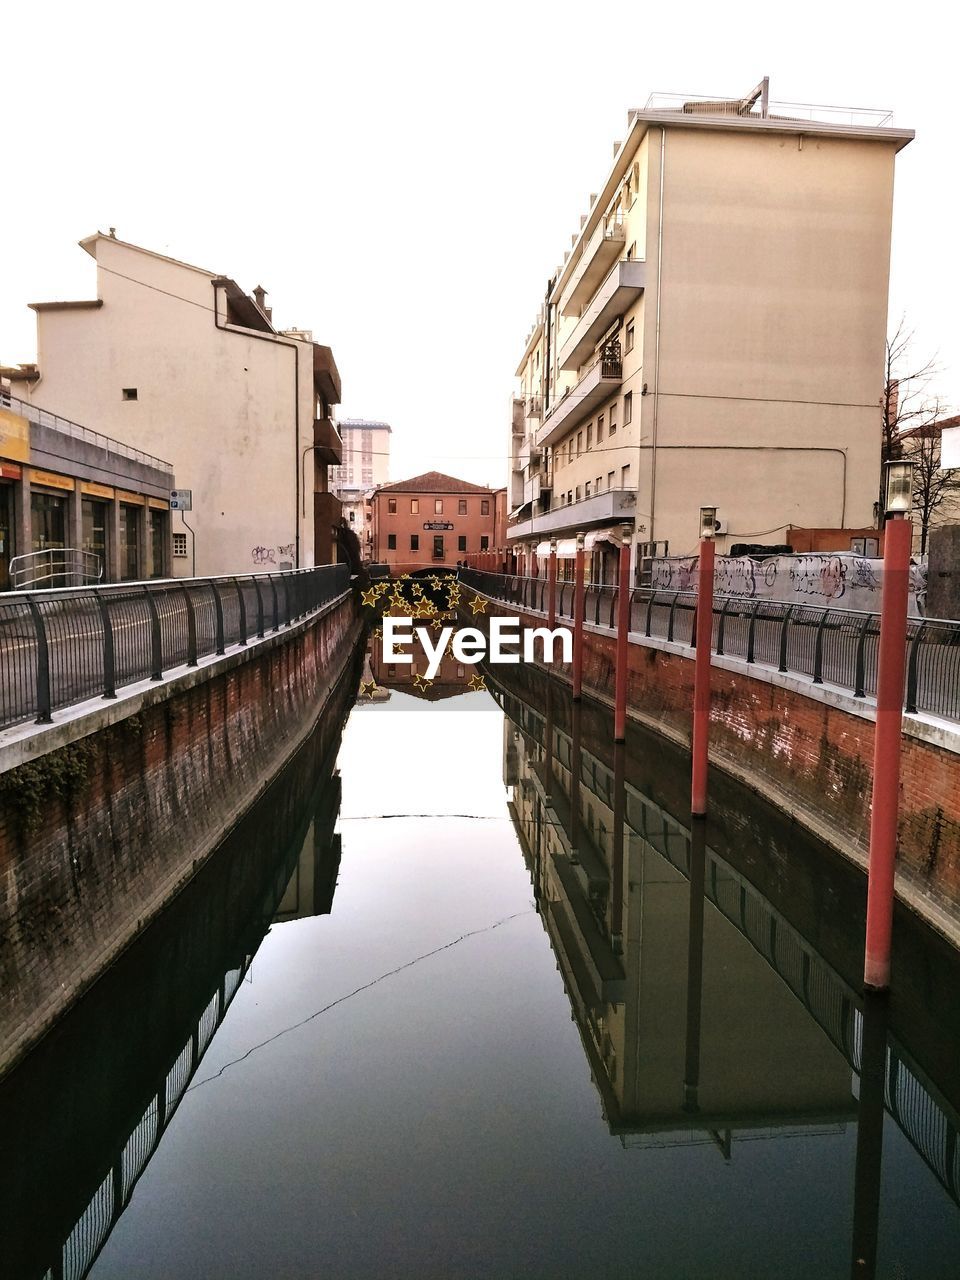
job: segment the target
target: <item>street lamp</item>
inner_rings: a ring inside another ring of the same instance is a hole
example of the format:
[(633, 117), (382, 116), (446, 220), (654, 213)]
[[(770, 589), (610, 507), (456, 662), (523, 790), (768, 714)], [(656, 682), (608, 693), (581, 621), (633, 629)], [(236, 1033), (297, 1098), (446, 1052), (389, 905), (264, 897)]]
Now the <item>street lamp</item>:
[(913, 502), (913, 483), (914, 463), (910, 461), (896, 460), (885, 463), (885, 513), (892, 517), (905, 517), (911, 513)]
[(717, 519), (716, 521), (717, 507), (700, 507), (700, 535), (701, 539), (713, 539), (715, 536)]
[(705, 817), (707, 810), (707, 794), (712, 646), (712, 631), (715, 557), (716, 507), (700, 507), (700, 537), (697, 574), (698, 578), (695, 622), (696, 630), (692, 741), (691, 812), (694, 817)]

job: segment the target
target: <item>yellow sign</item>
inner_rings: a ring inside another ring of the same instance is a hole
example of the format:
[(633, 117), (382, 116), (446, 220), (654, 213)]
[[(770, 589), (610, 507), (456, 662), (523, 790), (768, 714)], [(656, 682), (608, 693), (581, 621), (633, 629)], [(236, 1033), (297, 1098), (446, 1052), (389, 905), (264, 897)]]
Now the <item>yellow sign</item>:
[(144, 499), (143, 495), (117, 489), (116, 496), (120, 502), (142, 506), (144, 505)]
[(74, 491), (75, 483), (73, 479), (59, 474), (31, 468), (30, 473), (31, 484)]
[(148, 505), (152, 508), (158, 510), (165, 511), (169, 510), (169, 501), (149, 497), (148, 500)]
[(113, 487), (95, 482), (86, 482), (82, 482), (81, 489), (83, 494), (89, 496), (112, 500), (114, 496), (114, 491)]
[(0, 456), (14, 461), (29, 462), (29, 424), (27, 420), (7, 409), (0, 409)]

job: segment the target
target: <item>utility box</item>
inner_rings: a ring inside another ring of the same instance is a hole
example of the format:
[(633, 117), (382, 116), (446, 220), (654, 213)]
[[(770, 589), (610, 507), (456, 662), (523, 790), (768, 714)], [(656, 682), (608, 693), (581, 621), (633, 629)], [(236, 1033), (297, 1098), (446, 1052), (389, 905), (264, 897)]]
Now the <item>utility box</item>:
[(932, 618), (960, 620), (960, 524), (951, 524), (932, 530), (929, 535), (928, 571), (927, 578), (926, 615)]

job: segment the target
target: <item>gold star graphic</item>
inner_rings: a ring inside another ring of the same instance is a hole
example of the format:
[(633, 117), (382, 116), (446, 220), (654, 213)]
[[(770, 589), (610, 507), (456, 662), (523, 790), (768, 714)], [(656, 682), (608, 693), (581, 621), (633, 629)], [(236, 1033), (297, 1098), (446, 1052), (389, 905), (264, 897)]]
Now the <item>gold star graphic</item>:
[(410, 573), (405, 573), (400, 576), (400, 581), (409, 581), (411, 577)]
[(461, 593), (459, 587), (452, 587), (448, 589), (448, 608), (452, 608), (459, 603)]
[(431, 618), (435, 616), (435, 611), (429, 602), (424, 601), (419, 604), (413, 614), (419, 618)]
[(360, 686), (359, 695), (361, 697), (368, 697), (373, 693), (376, 688), (376, 683), (372, 680), (368, 682), (362, 682)]
[(362, 604), (366, 607), (375, 607), (379, 597), (376, 588), (370, 588), (362, 593)]
[(436, 617), (430, 624), (432, 629), (438, 632), (442, 630), (444, 625), (442, 620), (440, 617)]
[(374, 638), (378, 639), (382, 639), (383, 635), (383, 631), (382, 627), (378, 627), (373, 630), (372, 634)]
[(473, 691), (482, 691), (486, 690), (485, 678), (477, 672), (470, 680), (470, 689)]
[(432, 685), (433, 681), (417, 673), (413, 679), (413, 684), (420, 690), (426, 689)]
[(474, 615), (486, 612), (487, 600), (483, 597), (476, 595), (473, 600), (469, 602), (471, 608)]

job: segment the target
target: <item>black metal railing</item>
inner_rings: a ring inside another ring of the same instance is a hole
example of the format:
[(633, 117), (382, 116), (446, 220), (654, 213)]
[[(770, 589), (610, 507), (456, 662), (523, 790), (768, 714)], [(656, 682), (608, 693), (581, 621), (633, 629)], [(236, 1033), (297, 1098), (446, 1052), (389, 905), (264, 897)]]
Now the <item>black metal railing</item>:
[(96, 696), (114, 698), (119, 687), (144, 679), (162, 680), (164, 673), (181, 665), (196, 666), (201, 657), (224, 654), (227, 649), (280, 630), (331, 601), (349, 588), (349, 566), (331, 565), (299, 570), (223, 577), (111, 584), (97, 587), (0, 594), (0, 728), (32, 719), (49, 724), (53, 711)]
[[(879, 625), (879, 614), (729, 596), (717, 596), (714, 602), (712, 644), (714, 652), (807, 677), (815, 684), (831, 684), (861, 698), (875, 695)], [(904, 705), (907, 712), (925, 712), (950, 720), (960, 720), (960, 621), (910, 618), (907, 627), (907, 670)], [(631, 589), (631, 632), (692, 647), (695, 643), (696, 592)], [(519, 608), (546, 614), (548, 605), (548, 585), (546, 577), (532, 578), (463, 569), (461, 578), (480, 592)], [(584, 622), (610, 630), (616, 628), (618, 587), (590, 585), (585, 588)], [(556, 583), (557, 619), (573, 621), (575, 593), (574, 582), (567, 580)]]

